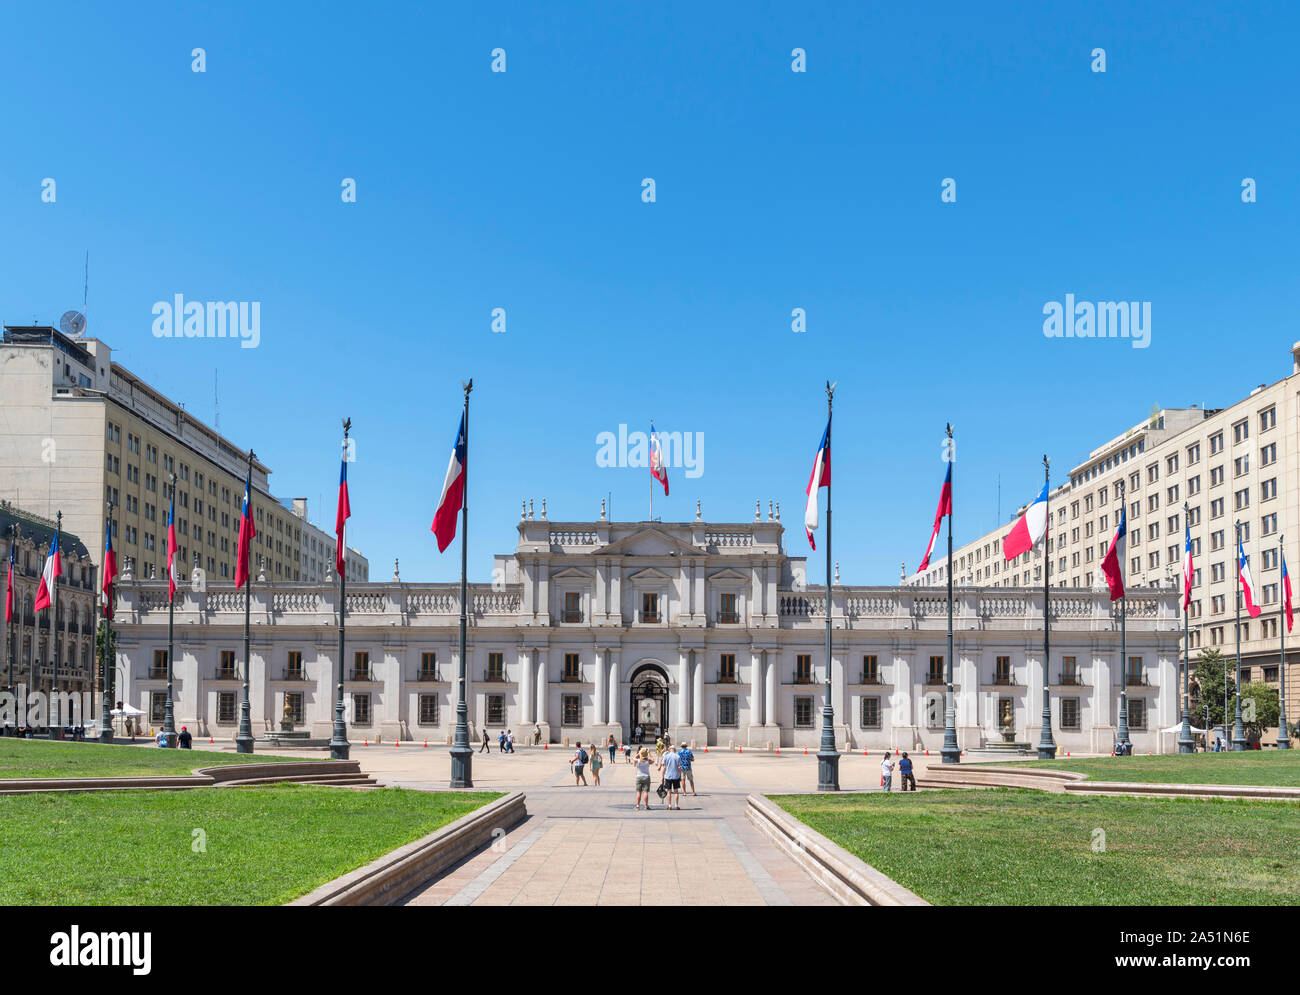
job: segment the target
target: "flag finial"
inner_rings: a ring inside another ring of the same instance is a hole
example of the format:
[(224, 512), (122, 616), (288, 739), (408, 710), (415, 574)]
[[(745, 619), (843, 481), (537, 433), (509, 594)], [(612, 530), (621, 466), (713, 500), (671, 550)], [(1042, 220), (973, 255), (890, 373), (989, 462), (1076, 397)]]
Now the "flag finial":
[(696, 516), (695, 521), (701, 521), (701, 501), (697, 498), (697, 503)]

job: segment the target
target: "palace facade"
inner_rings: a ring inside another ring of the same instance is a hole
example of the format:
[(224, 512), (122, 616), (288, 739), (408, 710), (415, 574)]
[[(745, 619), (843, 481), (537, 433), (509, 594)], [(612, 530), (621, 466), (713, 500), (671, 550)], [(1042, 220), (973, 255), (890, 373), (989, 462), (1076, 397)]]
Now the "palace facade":
[[(471, 584), (465, 679), (472, 738), (510, 727), (519, 742), (630, 740), (638, 724), (650, 735), (659, 727), (696, 744), (817, 748), (829, 666), (824, 651), (826, 589), (804, 586), (805, 560), (783, 550), (783, 526), (769, 506), (767, 517), (741, 523), (689, 523), (519, 520), (516, 551), (495, 557), (494, 582)], [(1130, 735), (1137, 751), (1174, 752), (1176, 736), (1159, 732), (1177, 722), (1181, 629), (1174, 590), (1142, 588), (1128, 597), (1126, 660), (1121, 659), (1119, 615), (1103, 590), (1053, 590), (1049, 675), (1054, 736), (1066, 750), (1105, 752), (1114, 744), (1122, 681), (1128, 692)], [(946, 648), (946, 594), (924, 588), (836, 585), (832, 597), (833, 642), (828, 676), (839, 749), (939, 750), (943, 741)], [(459, 585), (394, 582), (349, 583), (346, 595), (345, 703), (349, 740), (449, 742), (454, 727), (458, 685)], [(968, 750), (1003, 741), (1037, 743), (1042, 702), (1042, 588), (957, 588), (954, 607), (955, 701), (960, 746)], [(255, 736), (279, 728), (284, 715), (322, 741), (330, 736), (337, 687), (337, 585), (254, 582), (251, 609), (250, 697)], [(176, 720), (201, 736), (233, 737), (238, 726), (243, 666), (243, 591), (210, 582), (178, 591), (175, 618)], [(167, 610), (165, 582), (120, 578), (115, 623), (126, 696), (160, 724), (166, 684)]]

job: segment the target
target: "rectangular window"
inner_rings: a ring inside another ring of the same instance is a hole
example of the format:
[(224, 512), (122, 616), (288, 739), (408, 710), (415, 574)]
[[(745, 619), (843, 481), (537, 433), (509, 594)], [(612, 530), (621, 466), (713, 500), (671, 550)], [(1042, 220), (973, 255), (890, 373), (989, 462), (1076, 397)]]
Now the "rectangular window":
[(929, 660), (926, 684), (940, 684), (944, 683), (944, 668), (945, 658), (942, 656), (930, 656)]
[(220, 659), (218, 675), (218, 679), (238, 679), (235, 660), (235, 652), (230, 650), (224, 650), (220, 652)]
[(504, 725), (505, 717), (504, 696), (497, 694), (487, 696), (486, 718), (488, 726), (499, 726)]
[(582, 680), (581, 667), (581, 659), (580, 654), (574, 653), (566, 653), (564, 656), (564, 668), (562, 680), (567, 683), (580, 683)]
[(1128, 724), (1131, 729), (1145, 729), (1147, 725), (1147, 715), (1146, 702), (1139, 698), (1128, 698)]
[(1276, 423), (1276, 411), (1273, 406), (1259, 413), (1260, 429), (1261, 432), (1265, 431), (1274, 427)]
[(150, 722), (157, 724), (162, 723), (165, 717), (166, 691), (153, 691), (150, 696)]
[(810, 684), (814, 682), (811, 660), (811, 655), (807, 654), (798, 654), (796, 658), (795, 678), (794, 679), (796, 684)]
[(153, 662), (149, 677), (156, 679), (165, 679), (167, 675), (167, 650), (163, 649), (154, 650), (153, 657)]
[(567, 623), (579, 623), (583, 621), (582, 596), (581, 592), (566, 592), (565, 597), (563, 621)]
[(1260, 453), (1260, 466), (1267, 466), (1276, 462), (1277, 443), (1271, 443), (1261, 448)]
[(729, 684), (736, 683), (736, 667), (734, 654), (720, 654), (719, 663), (718, 683), (725, 683)]
[(1243, 420), (1232, 427), (1234, 444), (1244, 441), (1249, 438), (1249, 424), (1248, 420)]
[(581, 695), (567, 694), (562, 696), (562, 725), (568, 727), (580, 727), (582, 723), (582, 712)]
[(371, 696), (367, 693), (358, 694), (354, 693), (352, 697), (353, 711), (353, 724), (359, 726), (369, 726), (372, 720), (371, 715)]
[(1010, 685), (1012, 682), (1011, 656), (997, 656), (995, 659), (995, 666), (994, 683), (1002, 685)]
[(660, 622), (658, 608), (658, 595), (653, 593), (647, 593), (642, 595), (642, 600), (641, 621), (644, 623), (655, 623)]
[(1060, 702), (1060, 723), (1062, 729), (1076, 730), (1080, 728), (1080, 702), (1078, 698), (1063, 698)]
[(733, 696), (718, 696), (718, 727), (736, 727), (738, 723), (737, 697)]
[(223, 691), (218, 693), (217, 710), (217, 724), (233, 724), (236, 720), (236, 696), (234, 692)]
[(1261, 501), (1270, 500), (1277, 497), (1277, 481), (1275, 477), (1265, 481), (1261, 485)]
[(1138, 686), (1145, 684), (1142, 661), (1142, 657), (1138, 656), (1130, 656), (1128, 659), (1125, 674), (1125, 678), (1126, 684)]
[(304, 721), (304, 694), (301, 692), (287, 692), (285, 695), (285, 703), (289, 710), (288, 715), (289, 721), (296, 725), (301, 725)]
[(420, 694), (419, 699), (419, 725), (438, 725), (438, 696), (434, 694)]
[(287, 653), (286, 670), (286, 679), (293, 680), (300, 680), (305, 678), (303, 666), (302, 651), (290, 651)]
[(485, 678), (486, 682), (502, 682), (505, 680), (504, 669), (503, 654), (499, 652), (490, 652), (488, 655), (488, 666)]
[(881, 725), (880, 697), (863, 697), (861, 708), (861, 727), (869, 729), (879, 729)]
[(813, 724), (813, 697), (799, 696), (794, 699), (795, 728), (811, 728)]
[(878, 659), (876, 655), (863, 655), (862, 684), (878, 684), (880, 681)]
[(1061, 684), (1069, 686), (1080, 684), (1080, 680), (1077, 659), (1075, 656), (1063, 656), (1062, 662)]
[(720, 608), (718, 621), (722, 624), (735, 624), (740, 622), (737, 606), (737, 595), (733, 593), (722, 593), (720, 597)]

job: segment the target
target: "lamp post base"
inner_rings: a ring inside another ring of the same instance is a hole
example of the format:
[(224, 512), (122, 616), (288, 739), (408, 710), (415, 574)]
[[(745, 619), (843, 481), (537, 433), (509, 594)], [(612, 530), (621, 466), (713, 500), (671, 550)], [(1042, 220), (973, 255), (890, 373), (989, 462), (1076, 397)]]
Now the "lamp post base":
[(339, 743), (332, 741), (329, 745), (330, 753), (330, 759), (335, 760), (348, 760), (350, 756), (350, 743), (346, 742)]
[(114, 740), (114, 734), (111, 726), (105, 726), (99, 731), (98, 740), (102, 743), (112, 743)]
[(1290, 749), (1290, 740), (1284, 733), (1279, 735), (1276, 748), (1280, 750), (1286, 750)]
[(956, 764), (960, 763), (960, 759), (961, 753), (960, 749), (946, 746), (941, 750), (942, 764)]
[(451, 775), (450, 788), (473, 788), (472, 765), (473, 751), (466, 745), (454, 745), (451, 750)]
[(254, 753), (254, 738), (250, 735), (240, 735), (235, 738), (236, 749), (236, 753), (241, 754), (250, 754)]
[(818, 763), (818, 791), (836, 791), (840, 790), (838, 774), (839, 754), (833, 751), (819, 751), (817, 755)]
[(1057, 751), (1055, 744), (1050, 743), (1046, 744), (1040, 742), (1037, 747), (1037, 758), (1041, 760), (1047, 760), (1056, 759)]

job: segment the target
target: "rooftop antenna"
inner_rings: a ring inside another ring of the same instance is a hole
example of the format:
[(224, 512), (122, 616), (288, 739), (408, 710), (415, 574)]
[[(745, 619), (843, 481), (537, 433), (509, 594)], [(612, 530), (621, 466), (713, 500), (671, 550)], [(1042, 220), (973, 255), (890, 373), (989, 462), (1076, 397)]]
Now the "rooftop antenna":
[(218, 386), (218, 371), (214, 367), (214, 430), (219, 431), (219, 409)]
[(82, 312), (84, 316), (87, 309), (88, 291), (88, 249), (85, 255), (84, 277), (83, 288), (83, 305)]

